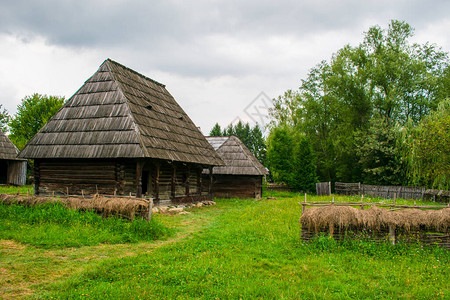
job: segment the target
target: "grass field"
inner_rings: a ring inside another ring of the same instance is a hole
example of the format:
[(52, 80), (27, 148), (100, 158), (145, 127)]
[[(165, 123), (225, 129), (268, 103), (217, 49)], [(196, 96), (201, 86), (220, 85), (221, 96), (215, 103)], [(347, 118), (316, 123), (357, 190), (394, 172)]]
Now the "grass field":
[[(157, 240), (132, 240), (117, 244), (100, 240), (81, 245), (64, 246), (63, 241), (45, 246), (12, 236), (0, 240), (0, 293), (5, 299), (21, 297), (88, 299), (121, 298), (142, 299), (256, 299), (347, 299), (383, 299), (402, 298), (425, 299), (449, 299), (450, 253), (445, 249), (402, 245), (392, 246), (387, 244), (377, 245), (369, 242), (355, 241), (341, 244), (323, 236), (306, 245), (300, 239), (300, 225), (298, 221), (301, 209), (298, 203), (304, 196), (293, 193), (271, 193), (277, 200), (254, 201), (233, 199), (229, 200), (217, 199), (217, 206), (192, 209), (190, 215), (159, 215), (156, 221), (175, 231), (168, 231)], [(92, 236), (103, 228), (100, 221), (86, 227)], [(54, 229), (53, 240), (58, 240), (58, 231), (70, 230), (73, 225)], [(2, 228), (0, 234), (6, 236), (15, 230)], [(61, 240), (71, 241), (74, 237), (61, 234)], [(325, 200), (325, 198), (311, 196), (311, 200)], [(349, 200), (343, 197), (336, 197), (336, 201)], [(4, 223), (12, 218), (2, 218), (0, 222)], [(27, 230), (41, 225), (33, 223)], [(36, 236), (42, 230), (35, 229)], [(78, 231), (85, 230), (79, 226)]]

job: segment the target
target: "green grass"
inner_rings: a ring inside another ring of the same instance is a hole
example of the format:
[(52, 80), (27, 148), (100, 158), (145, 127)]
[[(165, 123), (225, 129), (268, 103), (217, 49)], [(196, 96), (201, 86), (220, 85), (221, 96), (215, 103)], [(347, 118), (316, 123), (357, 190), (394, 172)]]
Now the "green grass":
[[(279, 200), (229, 200), (217, 199), (217, 206), (192, 209), (191, 214), (174, 216), (166, 215), (159, 216), (158, 221), (171, 228), (176, 228), (176, 235), (164, 241), (144, 241), (128, 244), (99, 244), (75, 248), (62, 248), (56, 246), (49, 249), (0, 240), (0, 292), (11, 298), (26, 296), (42, 298), (75, 299), (79, 298), (100, 299), (108, 298), (121, 299), (263, 299), (390, 299), (394, 298), (449, 299), (450, 254), (448, 250), (418, 245), (399, 245), (379, 244), (358, 240), (339, 243), (323, 235), (306, 244), (300, 240), (300, 215), (301, 207), (298, 203), (304, 195), (279, 193), (271, 194)], [(40, 226), (42, 218), (35, 217), (29, 228)], [(310, 201), (325, 201), (323, 197), (311, 197)], [(336, 197), (335, 201), (348, 201), (348, 197)]]
[(191, 239), (158, 248), (152, 253), (118, 259), (112, 258), (93, 264), (90, 268), (49, 286), (49, 290), (40, 292), (42, 297), (66, 298), (88, 297), (93, 299), (108, 298), (217, 299), (249, 299), (262, 298), (266, 299), (357, 298), (450, 298), (448, 278), (450, 274), (449, 252), (445, 249), (402, 245), (394, 247), (387, 244), (378, 245), (370, 242), (357, 241), (340, 244), (326, 237), (321, 237), (306, 245), (300, 240), (299, 209), (296, 199), (291, 199), (275, 201), (258, 201), (220, 200), (218, 206), (222, 211), (200, 232)]
[(15, 194), (19, 193), (22, 195), (26, 195), (27, 193), (31, 195), (33, 194), (33, 187), (32, 185), (16, 186), (4, 185), (0, 185), (0, 194)]
[(62, 203), (47, 203), (29, 207), (16, 204), (10, 205), (0, 204), (0, 239), (17, 241), (21, 243), (44, 248), (57, 248), (76, 247), (97, 245), (103, 243), (114, 244), (156, 240), (168, 235), (172, 232), (154, 217), (151, 222), (139, 219), (132, 222), (115, 217), (105, 219), (91, 211), (83, 212), (66, 208)]

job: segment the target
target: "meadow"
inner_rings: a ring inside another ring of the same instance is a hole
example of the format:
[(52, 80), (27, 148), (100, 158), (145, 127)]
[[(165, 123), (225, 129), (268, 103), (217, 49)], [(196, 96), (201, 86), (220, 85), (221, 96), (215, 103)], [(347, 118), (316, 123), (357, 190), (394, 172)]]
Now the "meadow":
[[(390, 299), (394, 298), (445, 299), (450, 298), (450, 255), (448, 250), (435, 247), (423, 247), (419, 244), (403, 245), (376, 244), (366, 241), (349, 241), (341, 244), (323, 235), (308, 244), (300, 240), (301, 227), (299, 221), (303, 195), (279, 192), (264, 194), (276, 199), (259, 201), (231, 199), (216, 199), (217, 205), (211, 207), (193, 208), (187, 215), (157, 215), (144, 231), (152, 231), (151, 235), (130, 233), (133, 222), (106, 219), (88, 223), (82, 213), (67, 224), (60, 224), (63, 218), (51, 217), (51, 209), (46, 206), (48, 216), (33, 223), (26, 215), (31, 213), (16, 208), (7, 216), (0, 218), (0, 292), (3, 298), (29, 297), (33, 298), (134, 299), (268, 299)], [(80, 239), (75, 243), (77, 235), (95, 236), (97, 231), (104, 238)], [(108, 227), (108, 222), (127, 223), (118, 228)], [(310, 196), (309, 200), (324, 201), (330, 198)], [(348, 201), (349, 197), (335, 196), (335, 201)], [(13, 227), (4, 225), (19, 218)], [(54, 214), (65, 214), (56, 207)], [(397, 203), (412, 203), (397, 198)], [(381, 198), (372, 201), (389, 201)], [(45, 243), (34, 241), (47, 239)], [(70, 234), (63, 233), (73, 229)], [(53, 232), (50, 236), (44, 232)]]

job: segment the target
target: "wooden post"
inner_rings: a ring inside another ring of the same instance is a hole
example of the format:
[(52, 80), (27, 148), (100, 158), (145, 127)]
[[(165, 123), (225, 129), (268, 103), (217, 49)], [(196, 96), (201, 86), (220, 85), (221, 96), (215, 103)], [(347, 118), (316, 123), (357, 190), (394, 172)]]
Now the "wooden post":
[(199, 195), (200, 197), (202, 194), (202, 173), (203, 169), (202, 168), (198, 168), (197, 171), (197, 192)]
[(69, 196), (69, 189), (66, 185), (66, 194), (68, 198)]
[(171, 196), (172, 202), (175, 198), (175, 191), (176, 191), (175, 187), (176, 181), (175, 182), (176, 176), (176, 168), (172, 163), (172, 167), (171, 184)]
[(35, 160), (34, 165), (33, 176), (34, 174), (34, 194), (35, 196), (39, 195), (40, 177), (40, 162), (37, 160)]
[(208, 193), (211, 197), (212, 196), (212, 192), (213, 178), (213, 167), (211, 166), (209, 166), (209, 178)]
[(136, 162), (136, 196), (137, 198), (141, 198), (142, 196), (142, 175), (143, 167), (144, 163), (140, 160)]
[(185, 188), (185, 195), (188, 196), (190, 195), (190, 164), (189, 166), (188, 164), (186, 173)]
[(152, 216), (153, 200), (153, 198), (149, 198), (149, 202), (148, 211), (147, 219), (150, 223)]
[(364, 208), (364, 201), (363, 203), (364, 199), (364, 195), (362, 193), (361, 198), (361, 202), (360, 209), (363, 210)]
[(159, 184), (160, 168), (160, 162), (156, 163), (155, 186), (155, 194), (154, 196), (157, 202), (159, 199)]
[(393, 202), (393, 206), (392, 204), (391, 209), (393, 209), (395, 205), (396, 197), (396, 193), (394, 193)]
[(304, 203), (302, 203), (302, 208), (301, 215), (303, 215), (307, 201), (307, 193), (305, 193)]
[(389, 225), (389, 241), (393, 244), (391, 245), (395, 245), (395, 239), (396, 241), (395, 232), (395, 226), (391, 225)]
[(84, 190), (81, 190), (82, 196), (83, 200), (84, 198)]
[(332, 181), (328, 182), (328, 195), (331, 195), (331, 182)]

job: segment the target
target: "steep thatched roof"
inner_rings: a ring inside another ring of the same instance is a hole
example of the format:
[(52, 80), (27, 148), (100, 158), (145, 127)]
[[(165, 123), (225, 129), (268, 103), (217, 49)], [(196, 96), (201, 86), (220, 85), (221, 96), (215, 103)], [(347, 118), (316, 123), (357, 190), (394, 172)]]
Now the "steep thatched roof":
[(142, 75), (114, 61), (107, 59), (93, 76), (88, 79), (84, 84), (64, 105), (61, 109), (40, 131), (27, 145), (21, 153), (19, 157), (30, 158), (152, 158), (209, 165), (222, 165), (223, 163), (199, 130), (166, 89), (164, 85)]
[(15, 146), (9, 139), (6, 135), (6, 134), (1, 131), (0, 132), (0, 159), (9, 160), (17, 160), (17, 156), (19, 152), (17, 148)]
[[(226, 166), (214, 167), (213, 174), (242, 175), (264, 175), (268, 173), (264, 166), (260, 163), (247, 147), (243, 144), (241, 140), (235, 136), (228, 137), (207, 137), (208, 142), (213, 146), (216, 151), (225, 163)], [(210, 171), (205, 170), (205, 174)]]

